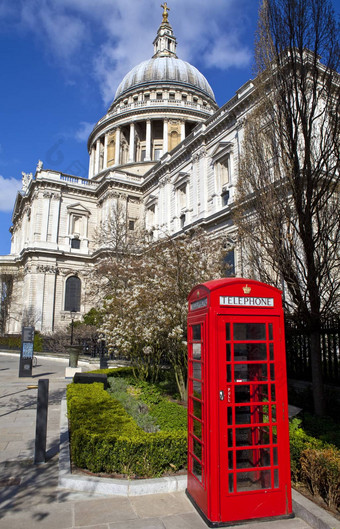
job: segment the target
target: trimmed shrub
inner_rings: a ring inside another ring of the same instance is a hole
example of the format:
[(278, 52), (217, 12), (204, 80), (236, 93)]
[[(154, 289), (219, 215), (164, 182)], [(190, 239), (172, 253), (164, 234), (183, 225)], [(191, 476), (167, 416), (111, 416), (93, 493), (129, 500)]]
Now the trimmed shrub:
[(91, 385), (70, 384), (67, 389), (68, 406), (71, 440), (71, 456), (74, 463), (81, 468), (85, 468), (96, 473), (101, 472), (143, 477), (154, 477), (159, 476), (166, 472), (178, 470), (185, 467), (187, 455), (186, 431), (163, 431), (155, 433), (145, 433), (127, 413), (119, 402), (111, 397), (103, 388), (103, 384), (95, 383)]
[(321, 449), (323, 446), (323, 442), (308, 435), (305, 432), (301, 427), (301, 419), (294, 418), (290, 423), (289, 427), (290, 443), (291, 469), (292, 475), (292, 479), (294, 482), (298, 482), (302, 480), (301, 473), (301, 465), (300, 460), (302, 452), (307, 448)]
[(37, 352), (42, 352), (43, 350), (43, 339), (40, 333), (36, 332), (34, 336), (34, 351)]
[(129, 377), (133, 375), (133, 368), (129, 367), (120, 367), (118, 368), (113, 368), (99, 369), (90, 371), (90, 373), (101, 374), (106, 374), (108, 378), (111, 377)]
[(20, 349), (21, 345), (21, 336), (12, 335), (10, 336), (6, 336), (0, 337), (0, 347), (8, 348), (13, 349)]
[(301, 427), (301, 420), (294, 418), (290, 424), (290, 446), (291, 458), (292, 480), (296, 483), (301, 483), (305, 484), (313, 495), (319, 495), (325, 502), (329, 506), (338, 510), (340, 509), (340, 450), (335, 446), (326, 443), (307, 434)]
[(301, 473), (303, 480), (308, 486), (311, 493), (320, 495), (328, 506), (337, 509), (340, 507), (340, 451), (335, 448), (330, 448), (322, 450), (312, 449), (307, 449), (302, 452), (300, 461), (301, 463)]

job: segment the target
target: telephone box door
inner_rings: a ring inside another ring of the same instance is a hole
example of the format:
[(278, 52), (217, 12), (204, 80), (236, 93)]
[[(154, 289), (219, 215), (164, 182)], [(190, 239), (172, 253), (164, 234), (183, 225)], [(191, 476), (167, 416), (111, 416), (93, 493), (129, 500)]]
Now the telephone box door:
[(218, 315), (219, 379), (220, 389), (218, 397), (219, 401), (220, 461), (220, 509), (221, 519), (231, 521), (289, 514), (291, 510), (290, 500), (289, 445), (287, 422), (287, 404), (284, 355), (281, 354), (279, 317), (227, 316)]

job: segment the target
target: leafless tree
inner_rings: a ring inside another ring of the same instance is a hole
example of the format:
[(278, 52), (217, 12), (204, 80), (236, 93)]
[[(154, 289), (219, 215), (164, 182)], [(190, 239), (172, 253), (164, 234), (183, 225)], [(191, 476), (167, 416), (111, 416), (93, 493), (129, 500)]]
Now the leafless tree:
[(329, 0), (263, 0), (260, 10), (256, 46), (256, 74), (253, 110), (249, 114), (246, 121), (238, 187), (238, 201), (235, 219), (250, 273), (261, 280), (274, 282), (284, 288), (286, 309), (297, 316), (310, 336), (312, 375), (315, 412), (320, 415), (325, 414), (320, 343), (320, 325), (323, 317), (339, 310), (339, 235), (340, 231), (339, 174), (339, 107), (340, 103), (339, 50), (339, 27)]
[(1, 274), (0, 277), (0, 335), (3, 335), (6, 331), (6, 323), (8, 316), (10, 306), (12, 297), (13, 287), (13, 276), (8, 274)]

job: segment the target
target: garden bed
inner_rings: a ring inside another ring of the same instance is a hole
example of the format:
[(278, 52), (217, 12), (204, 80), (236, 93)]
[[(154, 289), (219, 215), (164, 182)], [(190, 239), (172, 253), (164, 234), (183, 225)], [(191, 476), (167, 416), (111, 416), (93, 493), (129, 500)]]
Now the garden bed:
[[(116, 475), (138, 479), (174, 474), (186, 468), (187, 456), (187, 443), (186, 410), (181, 406), (163, 397), (157, 388), (140, 382), (133, 385), (132, 379), (126, 384), (139, 395), (137, 400), (144, 399), (157, 430), (146, 432), (126, 410), (121, 402), (104, 390), (102, 384), (70, 384), (67, 389), (68, 411), (70, 430), (72, 463), (78, 468), (85, 469), (94, 474)], [(120, 374), (124, 380), (129, 374), (128, 370), (112, 370), (116, 376)]]

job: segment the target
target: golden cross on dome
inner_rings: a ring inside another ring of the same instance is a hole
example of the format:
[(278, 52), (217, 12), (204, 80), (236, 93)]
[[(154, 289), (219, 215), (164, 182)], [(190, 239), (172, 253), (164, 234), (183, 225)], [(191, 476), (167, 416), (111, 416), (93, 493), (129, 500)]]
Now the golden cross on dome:
[(170, 11), (170, 8), (167, 7), (167, 2), (164, 2), (164, 4), (160, 6), (163, 8), (163, 18), (162, 22), (166, 22), (167, 24), (168, 20), (168, 11)]

